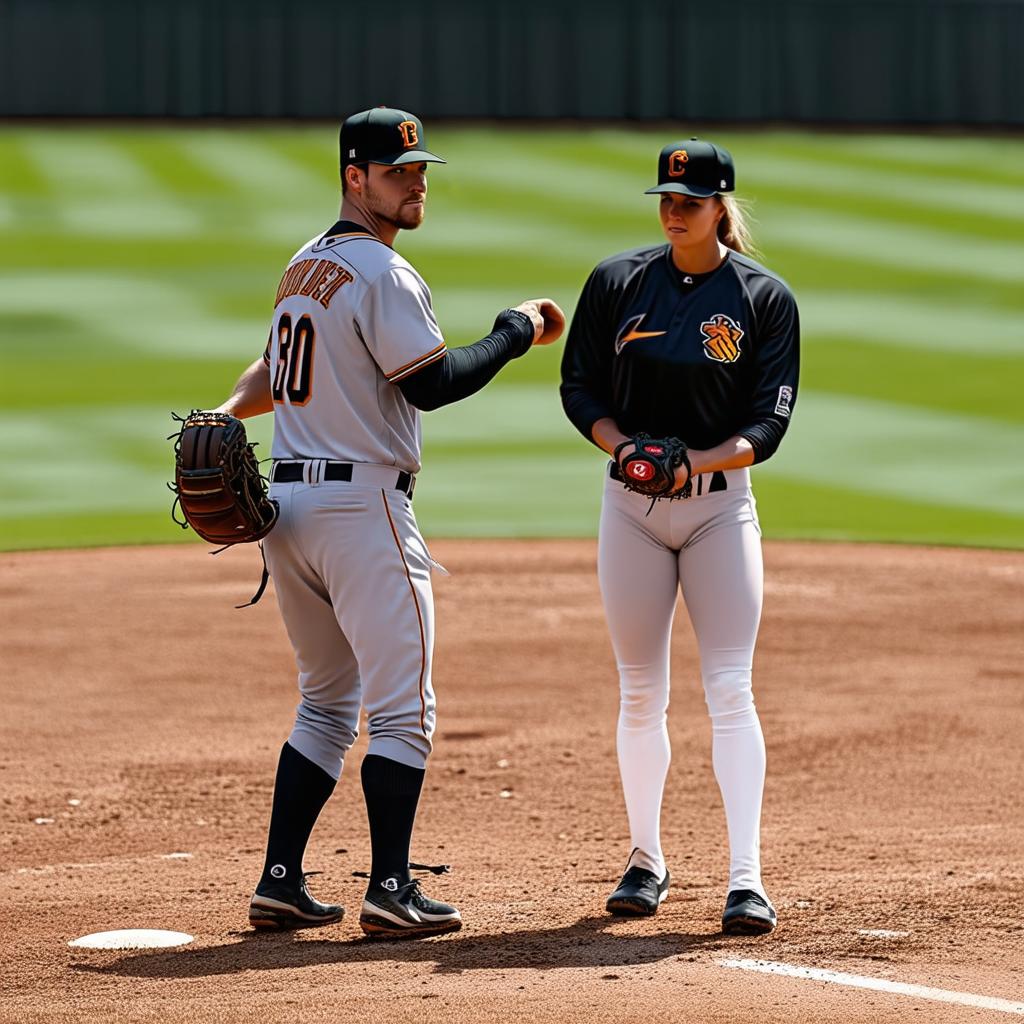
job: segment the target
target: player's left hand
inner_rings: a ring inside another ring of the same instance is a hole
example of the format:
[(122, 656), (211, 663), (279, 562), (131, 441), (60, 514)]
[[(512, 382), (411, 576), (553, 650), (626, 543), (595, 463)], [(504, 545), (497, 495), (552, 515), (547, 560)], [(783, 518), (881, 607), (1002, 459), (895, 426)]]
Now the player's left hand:
[(547, 345), (556, 341), (563, 333), (566, 322), (564, 313), (555, 301), (547, 297), (528, 300), (523, 305), (531, 305), (539, 314), (543, 321), (543, 327), (539, 334), (535, 335), (533, 345)]

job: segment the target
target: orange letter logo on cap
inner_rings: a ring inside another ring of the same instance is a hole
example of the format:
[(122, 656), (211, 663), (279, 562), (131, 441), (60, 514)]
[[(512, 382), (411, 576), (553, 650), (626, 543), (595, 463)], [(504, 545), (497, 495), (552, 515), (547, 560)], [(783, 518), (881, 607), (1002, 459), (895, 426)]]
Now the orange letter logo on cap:
[(402, 135), (405, 148), (410, 148), (418, 144), (418, 136), (416, 122), (406, 120), (400, 123), (398, 128)]
[(674, 151), (670, 156), (668, 162), (668, 172), (670, 177), (682, 177), (685, 173), (685, 165), (688, 161), (688, 155), (686, 149)]

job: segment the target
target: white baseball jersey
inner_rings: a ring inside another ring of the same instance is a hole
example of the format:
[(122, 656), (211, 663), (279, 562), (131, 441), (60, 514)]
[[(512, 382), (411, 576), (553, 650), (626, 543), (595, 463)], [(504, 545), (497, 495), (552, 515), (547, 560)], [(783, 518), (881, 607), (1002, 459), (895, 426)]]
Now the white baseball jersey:
[(397, 252), (365, 231), (344, 230), (311, 239), (291, 260), (279, 286), (265, 359), (269, 369), (274, 403), (274, 436), (272, 454), (275, 459), (320, 459), (391, 466), (414, 474), (420, 470), (421, 428), (419, 411), (408, 403), (396, 383), (446, 354), (445, 342), (433, 312), (429, 290), (417, 271)]

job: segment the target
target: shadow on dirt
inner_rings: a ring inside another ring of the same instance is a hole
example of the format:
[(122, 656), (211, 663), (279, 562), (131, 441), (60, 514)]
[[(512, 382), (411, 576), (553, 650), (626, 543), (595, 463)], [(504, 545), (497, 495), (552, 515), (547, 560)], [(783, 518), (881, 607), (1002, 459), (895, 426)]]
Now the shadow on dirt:
[(434, 973), (455, 974), (465, 971), (496, 968), (545, 970), (563, 968), (632, 966), (682, 956), (709, 946), (729, 944), (720, 934), (667, 933), (651, 935), (615, 934), (613, 917), (587, 917), (570, 926), (543, 930), (474, 935), (470, 933), (419, 941), (373, 941), (362, 937), (339, 941), (309, 937), (311, 933), (276, 933), (236, 932), (237, 942), (213, 947), (133, 954), (106, 965), (72, 963), (71, 971), (141, 978), (180, 978), (213, 976), (250, 971), (292, 969), (319, 965), (387, 961), (432, 964)]

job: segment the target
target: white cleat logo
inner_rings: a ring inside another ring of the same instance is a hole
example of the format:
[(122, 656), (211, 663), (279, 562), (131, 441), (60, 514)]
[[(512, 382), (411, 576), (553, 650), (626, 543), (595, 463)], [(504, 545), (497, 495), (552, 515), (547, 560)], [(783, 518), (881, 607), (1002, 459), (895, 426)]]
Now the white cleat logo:
[(280, 864), (274, 864), (269, 872), (274, 879), (283, 879), (286, 875), (286, 868)]
[(391, 877), (384, 880), (381, 884), (384, 889), (390, 892), (396, 892), (398, 888), (397, 878)]

